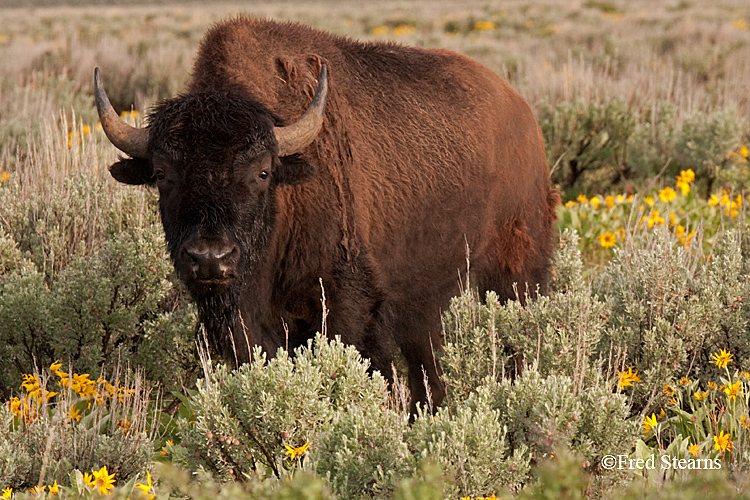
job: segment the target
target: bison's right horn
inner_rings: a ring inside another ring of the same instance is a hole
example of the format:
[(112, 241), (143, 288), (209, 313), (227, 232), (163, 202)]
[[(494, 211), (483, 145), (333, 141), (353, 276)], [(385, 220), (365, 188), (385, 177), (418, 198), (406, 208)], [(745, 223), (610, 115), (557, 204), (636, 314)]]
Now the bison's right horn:
[(300, 119), (288, 126), (284, 127), (274, 127), (274, 131), (279, 147), (279, 157), (291, 155), (300, 151), (311, 143), (319, 133), (323, 123), (325, 107), (327, 95), (327, 69), (325, 64), (323, 64), (321, 70), (315, 95), (311, 104)]
[(100, 120), (103, 129), (106, 135), (113, 145), (122, 151), (133, 157), (140, 158), (148, 158), (148, 147), (149, 131), (145, 128), (136, 128), (129, 125), (122, 120), (117, 114), (112, 106), (104, 89), (101, 83), (100, 72), (98, 66), (95, 70), (95, 99)]

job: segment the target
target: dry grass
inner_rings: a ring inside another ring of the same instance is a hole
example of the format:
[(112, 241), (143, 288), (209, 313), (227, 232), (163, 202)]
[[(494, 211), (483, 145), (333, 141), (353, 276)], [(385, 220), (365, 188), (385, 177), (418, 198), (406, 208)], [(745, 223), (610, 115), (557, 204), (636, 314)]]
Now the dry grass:
[[(686, 111), (733, 104), (743, 116), (750, 116), (750, 7), (743, 0), (730, 0), (720, 3), (666, 1), (657, 3), (643, 0), (624, 2), (550, 0), (498, 2), (469, 1), (460, 5), (444, 0), (427, 0), (418, 2), (386, 1), (362, 7), (359, 2), (329, 0), (325, 3), (271, 2), (176, 6), (61, 7), (5, 10), (0, 28), (0, 73), (4, 80), (4, 94), (15, 85), (31, 85), (35, 71), (65, 75), (82, 91), (89, 93), (92, 67), (100, 65), (109, 79), (127, 79), (126, 91), (118, 97), (123, 108), (133, 104), (139, 109), (152, 99), (175, 93), (186, 84), (194, 53), (203, 32), (214, 22), (241, 13), (297, 21), (360, 39), (395, 39), (410, 45), (447, 48), (470, 55), (509, 78), (533, 104), (542, 100), (594, 99), (620, 93), (630, 100), (668, 99)], [(476, 21), (494, 22), (495, 30), (473, 30)], [(387, 34), (373, 35), (373, 28), (387, 26)], [(398, 25), (414, 26), (414, 30), (393, 30)]]

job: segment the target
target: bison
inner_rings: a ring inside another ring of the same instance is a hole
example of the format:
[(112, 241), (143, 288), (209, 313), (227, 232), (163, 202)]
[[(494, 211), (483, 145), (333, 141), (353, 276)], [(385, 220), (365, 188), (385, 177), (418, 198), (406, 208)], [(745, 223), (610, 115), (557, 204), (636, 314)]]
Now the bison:
[(360, 42), (294, 23), (239, 17), (211, 27), (201, 44), (186, 93), (155, 105), (144, 128), (133, 128), (118, 118), (95, 70), (95, 96), (102, 127), (112, 143), (127, 155), (109, 167), (112, 177), (125, 184), (156, 186), (166, 242), (176, 270), (197, 305), (211, 347), (232, 362), (247, 363), (256, 344), (272, 356), (280, 346), (290, 349), (306, 343), (322, 325), (321, 282), (327, 299), (327, 335), (337, 335), (371, 360), (371, 368), (389, 378), (396, 348), (407, 361), (412, 413), (429, 395), (437, 406), (446, 394), (433, 350), (441, 346), (441, 311), (460, 290), (460, 277), (469, 272), (471, 285), (481, 291), (494, 290), (504, 299), (515, 297), (514, 283), (544, 294), (547, 289), (558, 193), (551, 185), (540, 129), (527, 102), (505, 81), (480, 63), (454, 52), (407, 47), (398, 44)]

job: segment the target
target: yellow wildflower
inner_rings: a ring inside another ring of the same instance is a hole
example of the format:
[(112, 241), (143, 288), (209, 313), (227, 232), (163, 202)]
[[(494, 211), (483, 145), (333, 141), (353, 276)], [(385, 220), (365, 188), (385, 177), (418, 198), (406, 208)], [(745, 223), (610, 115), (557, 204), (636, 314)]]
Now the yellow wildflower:
[(162, 456), (166, 456), (170, 453), (173, 446), (173, 444), (172, 440), (167, 440), (166, 444), (167, 445), (161, 448), (163, 449), (159, 452)]
[(584, 194), (580, 194), (577, 198), (577, 201), (581, 203), (585, 203), (589, 200), (587, 198)]
[(722, 369), (726, 367), (728, 363), (732, 361), (732, 353), (721, 348), (720, 353), (713, 353), (713, 359), (715, 363), (718, 367)]
[(571, 200), (571, 201), (566, 202), (565, 205), (566, 208), (571, 208), (576, 206), (577, 204), (577, 202)]
[(12, 491), (13, 491), (12, 487), (9, 487), (2, 490), (2, 494), (0, 497), (1, 499), (6, 500), (10, 499), (12, 495)]
[(700, 451), (700, 446), (696, 444), (692, 444), (689, 448), (689, 453), (694, 456), (697, 456)]
[(36, 375), (30, 374), (23, 374), (22, 376), (24, 381), (22, 383), (20, 387), (26, 390), (26, 392), (30, 394), (39, 390), (39, 382)]
[(654, 202), (654, 198), (650, 196), (646, 196), (644, 199), (644, 202), (648, 204), (649, 206), (653, 206)]
[(91, 396), (95, 394), (95, 382), (89, 379), (90, 375), (88, 374), (79, 375), (74, 373), (71, 387), (73, 391), (77, 394), (82, 397), (87, 397)]
[(30, 494), (36, 494), (43, 493), (46, 488), (45, 484), (40, 486), (36, 486), (31, 488), (29, 491)]
[(641, 382), (641, 379), (638, 377), (637, 372), (633, 372), (631, 367), (629, 367), (627, 372), (618, 372), (618, 376), (619, 378), (618, 383), (622, 389), (627, 386), (633, 386), (633, 382)]
[(147, 470), (147, 483), (145, 484), (139, 483), (135, 483), (135, 487), (140, 489), (145, 496), (151, 500), (157, 496), (152, 491), (153, 486), (152, 485), (152, 480), (149, 472)]
[(92, 474), (90, 473), (84, 473), (83, 475), (83, 479), (85, 483), (91, 486), (95, 485), (95, 481)]
[(647, 219), (647, 224), (649, 228), (653, 228), (655, 224), (656, 225), (659, 225), (665, 222), (664, 218), (659, 216), (659, 211), (657, 210), (652, 210), (652, 211), (650, 215)]
[(684, 181), (685, 180), (678, 179), (675, 185), (678, 189), (680, 189), (683, 195), (684, 196), (685, 196), (689, 193), (690, 189), (690, 185), (689, 183)]
[(124, 418), (117, 421), (116, 424), (121, 431), (127, 434), (130, 430), (131, 424), (127, 419)]
[(695, 174), (693, 170), (692, 169), (688, 169), (680, 172), (679, 180), (680, 179), (686, 181), (684, 182), (692, 183), (695, 179)]
[(707, 384), (710, 389), (715, 389), (717, 388), (717, 384), (709, 380)]
[(644, 433), (647, 433), (653, 429), (657, 426), (657, 421), (656, 416), (653, 412), (650, 418), (648, 415), (643, 421), (642, 425), (644, 429)]
[(594, 209), (598, 209), (599, 203), (600, 203), (600, 199), (599, 198), (595, 196), (590, 199), (590, 202), (594, 208)]
[(22, 400), (17, 397), (14, 397), (6, 403), (8, 408), (14, 415), (20, 419), (26, 414), (26, 407), (25, 400), (26, 399)]
[(377, 35), (384, 35), (388, 33), (388, 27), (384, 25), (382, 25), (372, 29), (372, 34)]
[(127, 390), (123, 387), (119, 387), (116, 392), (118, 399), (122, 402), (124, 402), (124, 399), (129, 397), (133, 395), (135, 391), (133, 390), (135, 389), (127, 389)]
[(698, 391), (694, 393), (696, 400), (700, 401), (704, 400), (707, 396), (707, 391)]
[(396, 27), (395, 27), (393, 31), (394, 35), (398, 36), (402, 36), (409, 35), (415, 32), (415, 27), (410, 25), (402, 24)]
[(602, 247), (605, 248), (609, 248), (613, 246), (616, 242), (616, 238), (615, 233), (609, 232), (601, 235), (598, 238)]
[(675, 392), (673, 387), (670, 385), (665, 385), (663, 388), (665, 394), (669, 396), (673, 396)]
[(719, 199), (716, 194), (712, 194), (708, 202), (710, 206), (717, 206), (719, 203)]
[(680, 385), (685, 386), (690, 385), (690, 380), (686, 377), (682, 377), (679, 381)]
[(685, 227), (681, 225), (677, 225), (675, 229), (675, 236), (680, 237), (684, 235), (685, 233)]
[(108, 495), (110, 490), (114, 487), (115, 480), (114, 479), (115, 474), (109, 474), (105, 465), (98, 471), (93, 471), (93, 483), (89, 483), (93, 486), (98, 490), (101, 495)]
[(615, 197), (615, 201), (621, 203), (625, 201), (624, 195), (620, 194)]
[(671, 187), (667, 186), (658, 193), (658, 195), (661, 200), (661, 201), (666, 203), (671, 201), (675, 199), (676, 197), (676, 193)]
[(740, 149), (740, 153), (741, 155), (744, 159), (748, 159), (750, 152), (747, 146), (742, 146)]
[(610, 208), (613, 207), (615, 203), (615, 198), (611, 196), (607, 195), (605, 199), (605, 203), (609, 209)]
[(723, 453), (727, 451), (732, 451), (732, 441), (730, 440), (731, 434), (725, 434), (722, 429), (719, 436), (713, 436), (714, 444), (714, 449), (722, 452)]
[(743, 414), (741, 417), (740, 421), (740, 425), (744, 428), (746, 429), (750, 429), (750, 421), (747, 417), (747, 415)]
[(71, 406), (69, 414), (69, 418), (72, 420), (79, 421), (82, 417), (80, 410), (77, 409), (73, 406)]
[(49, 485), (50, 496), (49, 494), (50, 497), (55, 495), (59, 493), (59, 487), (57, 481), (55, 480), (54, 484), (50, 486)]
[(290, 459), (293, 460), (298, 456), (306, 454), (309, 446), (309, 442), (306, 442), (305, 444), (297, 448), (292, 448), (286, 444), (285, 446), (286, 450), (285, 454), (290, 455)]
[(479, 31), (481, 31), (494, 30), (496, 27), (495, 23), (487, 21), (477, 21), (474, 25), (474, 30)]
[(737, 381), (736, 383), (732, 384), (728, 387), (725, 387), (723, 391), (727, 396), (728, 400), (732, 399), (736, 399), (736, 396), (742, 394), (741, 381)]
[(696, 231), (692, 230), (687, 236), (684, 236), (680, 238), (682, 244), (686, 249), (689, 245), (691, 240), (694, 236)]

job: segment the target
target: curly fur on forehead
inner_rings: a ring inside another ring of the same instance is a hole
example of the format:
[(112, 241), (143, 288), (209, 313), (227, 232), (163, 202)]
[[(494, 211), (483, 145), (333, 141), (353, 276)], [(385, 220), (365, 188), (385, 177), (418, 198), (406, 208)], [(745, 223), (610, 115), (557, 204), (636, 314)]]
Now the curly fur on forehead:
[(184, 155), (199, 160), (205, 158), (222, 159), (243, 150), (250, 154), (259, 153), (263, 150), (277, 151), (277, 143), (273, 133), (274, 115), (260, 104), (223, 93), (206, 93), (200, 94), (184, 95), (165, 100), (154, 107), (149, 115), (151, 150), (160, 150), (176, 157)]

